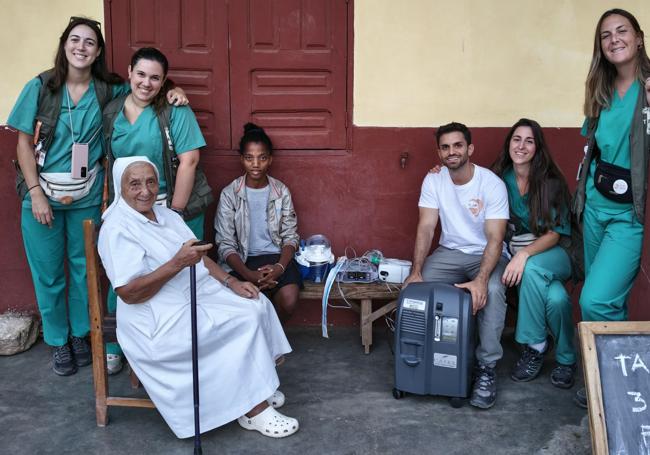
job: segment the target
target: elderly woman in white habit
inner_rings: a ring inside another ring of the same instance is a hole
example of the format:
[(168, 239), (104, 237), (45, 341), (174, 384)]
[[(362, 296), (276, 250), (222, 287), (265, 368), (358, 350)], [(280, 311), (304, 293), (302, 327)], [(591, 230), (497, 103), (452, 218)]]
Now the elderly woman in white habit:
[(115, 200), (103, 216), (104, 221), (99, 236), (98, 249), (108, 276), (118, 296), (117, 315), (117, 337), (130, 364), (162, 416), (178, 438), (194, 436), (193, 411), (189, 265), (196, 265), (200, 406), (201, 431), (208, 431), (236, 419), (242, 427), (273, 437), (289, 436), (298, 430), (298, 421), (274, 410), (284, 403), (284, 395), (278, 390), (279, 380), (276, 371), (276, 361), (291, 349), (271, 303), (253, 284), (239, 281), (224, 271), (205, 255), (212, 245), (193, 246), (197, 241), (180, 216), (171, 210), (155, 204), (158, 187), (158, 170), (145, 156), (116, 159), (113, 170)]

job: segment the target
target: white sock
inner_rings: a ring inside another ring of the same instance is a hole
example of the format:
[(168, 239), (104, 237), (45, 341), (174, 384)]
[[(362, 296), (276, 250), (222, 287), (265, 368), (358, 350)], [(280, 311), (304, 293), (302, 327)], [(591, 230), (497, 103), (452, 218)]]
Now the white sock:
[(529, 344), (529, 347), (541, 353), (543, 353), (545, 350), (547, 345), (547, 341), (542, 341), (544, 342), (533, 344)]

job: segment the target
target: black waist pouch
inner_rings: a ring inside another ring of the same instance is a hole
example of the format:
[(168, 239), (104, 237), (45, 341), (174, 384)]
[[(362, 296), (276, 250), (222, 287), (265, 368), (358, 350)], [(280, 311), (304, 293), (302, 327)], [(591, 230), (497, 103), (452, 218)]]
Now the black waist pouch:
[(597, 190), (605, 197), (613, 201), (621, 203), (633, 203), (633, 198), (631, 184), (631, 173), (629, 169), (624, 168), (599, 160), (598, 159), (594, 177), (594, 184)]

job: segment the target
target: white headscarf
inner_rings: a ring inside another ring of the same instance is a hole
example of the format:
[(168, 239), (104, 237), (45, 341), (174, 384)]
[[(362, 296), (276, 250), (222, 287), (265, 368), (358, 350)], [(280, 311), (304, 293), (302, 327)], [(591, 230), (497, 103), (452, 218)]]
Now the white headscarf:
[(114, 210), (121, 199), (121, 182), (123, 174), (130, 165), (137, 163), (150, 164), (153, 168), (159, 181), (160, 177), (159, 172), (155, 164), (145, 156), (134, 156), (132, 157), (117, 158), (113, 164), (112, 174), (114, 194), (114, 198), (112, 202), (102, 215), (102, 220), (106, 220)]

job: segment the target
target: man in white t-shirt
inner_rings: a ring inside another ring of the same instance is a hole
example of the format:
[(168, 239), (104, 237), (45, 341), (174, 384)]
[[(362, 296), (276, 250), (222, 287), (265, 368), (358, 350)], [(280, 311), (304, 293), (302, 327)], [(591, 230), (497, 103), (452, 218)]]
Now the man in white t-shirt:
[[(494, 405), (496, 398), (496, 382), (495, 367), (503, 352), (500, 341), (506, 315), (505, 289), (500, 279), (508, 262), (504, 248), (504, 239), (509, 212), (507, 189), (502, 180), (489, 170), (471, 163), (469, 159), (474, 151), (470, 132), (465, 125), (454, 122), (440, 127), (437, 132), (438, 154), (444, 166), (438, 173), (429, 173), (423, 181), (419, 203), (419, 220), (413, 258), (412, 272), (404, 283), (424, 281), (429, 282), (446, 282), (467, 290), (471, 293), (474, 313), (477, 317), (479, 344), (476, 350), (477, 365), (474, 385), (470, 402), (474, 406), (486, 409)], [(427, 257), (439, 218), (442, 231), (439, 246), (431, 255)]]

